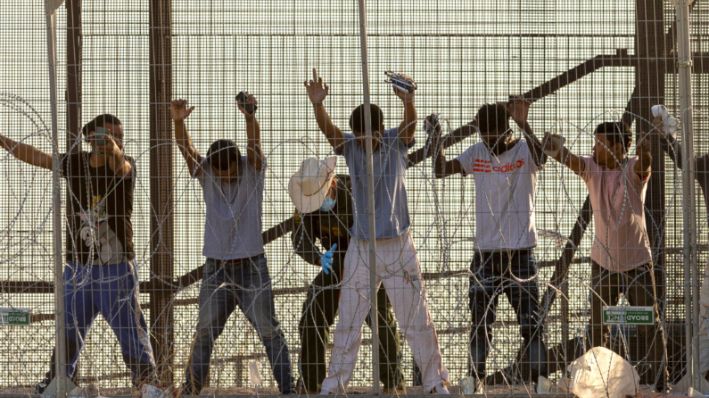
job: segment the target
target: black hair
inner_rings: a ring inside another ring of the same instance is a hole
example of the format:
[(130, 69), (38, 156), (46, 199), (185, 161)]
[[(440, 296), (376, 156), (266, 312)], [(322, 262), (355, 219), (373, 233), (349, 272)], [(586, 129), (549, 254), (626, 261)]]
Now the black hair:
[(108, 124), (118, 125), (122, 124), (118, 117), (114, 115), (110, 114), (102, 114), (97, 116), (92, 120), (85, 125), (82, 129), (82, 133), (86, 138), (90, 132), (94, 132), (97, 127), (103, 127)]
[[(349, 125), (353, 132), (362, 134), (366, 131), (364, 117), (364, 104), (361, 104), (352, 111), (349, 121)], [(372, 131), (376, 131), (379, 130), (384, 118), (382, 110), (376, 104), (370, 104), (371, 124)]]
[(496, 103), (494, 104), (485, 104), (481, 106), (476, 115), (477, 126), (481, 132), (495, 132), (502, 133), (509, 130), (509, 117), (510, 117), (505, 104), (501, 103)]
[(632, 136), (629, 126), (623, 122), (602, 122), (594, 129), (594, 134), (602, 134), (606, 137), (610, 144), (612, 146), (620, 142), (627, 153), (628, 152), (631, 144)]
[(223, 171), (227, 170), (232, 162), (238, 162), (241, 156), (238, 148), (234, 141), (226, 139), (222, 139), (215, 141), (211, 144), (207, 153), (207, 161), (211, 167)]

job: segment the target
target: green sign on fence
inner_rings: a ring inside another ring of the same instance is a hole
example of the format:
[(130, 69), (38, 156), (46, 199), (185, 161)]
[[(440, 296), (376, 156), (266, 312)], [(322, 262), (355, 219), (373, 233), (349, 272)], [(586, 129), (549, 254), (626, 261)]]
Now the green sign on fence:
[(610, 325), (650, 325), (654, 324), (654, 309), (650, 306), (603, 306), (603, 324)]
[(12, 308), (0, 307), (0, 325), (29, 325), (31, 321), (31, 310), (23, 308)]

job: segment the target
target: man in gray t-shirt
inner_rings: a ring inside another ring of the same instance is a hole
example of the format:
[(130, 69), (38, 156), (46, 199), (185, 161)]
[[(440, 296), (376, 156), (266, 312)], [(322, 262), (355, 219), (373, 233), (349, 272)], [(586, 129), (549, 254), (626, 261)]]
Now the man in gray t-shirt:
[[(370, 105), (373, 152), (374, 200), (376, 236), (370, 236), (367, 214), (369, 207), (366, 170), (364, 104), (355, 108), (350, 117), (351, 134), (345, 134), (333, 124), (323, 104), (330, 90), (313, 70), (313, 80), (305, 83), (309, 98), (314, 107), (317, 123), (336, 153), (345, 157), (351, 179), (354, 204), (354, 226), (344, 262), (344, 273), (339, 306), (340, 316), (334, 335), (333, 348), (327, 378), (323, 381), (321, 394), (343, 393), (352, 375), (361, 339), (361, 329), (370, 308), (370, 267), (375, 267), (378, 281), (383, 283), (400, 326), (410, 346), (417, 365), (422, 371), (422, 380), (425, 391), (447, 394), (448, 373), (442, 363), (436, 332), (427, 307), (426, 296), (416, 252), (409, 230), (410, 225), (404, 175), (407, 161), (407, 151), (413, 145), (417, 117), (414, 102), (414, 92), (394, 90), (404, 106), (404, 118), (398, 128), (388, 130), (384, 128), (382, 111), (375, 105)], [(376, 239), (377, 264), (370, 264), (368, 255), (369, 239)]]
[(260, 128), (255, 116), (256, 99), (248, 94), (246, 102), (237, 104), (239, 110), (245, 116), (247, 137), (247, 155), (242, 157), (236, 144), (232, 140), (221, 139), (212, 143), (204, 159), (192, 144), (184, 121), (195, 107), (188, 107), (186, 100), (174, 100), (171, 105), (171, 115), (175, 125), (175, 134), (178, 147), (187, 164), (191, 176), (197, 179), (202, 187), (206, 210), (203, 255), (207, 257), (199, 298), (199, 316), (184, 385), (181, 390), (183, 394), (198, 395), (208, 379), (210, 360), (214, 343), (222, 332), (229, 316), (238, 306), (256, 330), (265, 348), (276, 381), (282, 394), (292, 393), (292, 379), (289, 353), (284, 336), (275, 313), (271, 281), (264, 252), (261, 230), (261, 218), (266, 162), (260, 147)]

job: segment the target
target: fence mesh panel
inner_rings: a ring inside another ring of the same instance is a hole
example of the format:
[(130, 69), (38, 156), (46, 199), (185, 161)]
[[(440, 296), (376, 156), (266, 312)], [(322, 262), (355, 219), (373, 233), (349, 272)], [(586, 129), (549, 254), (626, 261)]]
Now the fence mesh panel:
[[(69, 87), (67, 69), (69, 0), (57, 12), (60, 151), (79, 143), (67, 138), (67, 96), (72, 90), (81, 89), (80, 127), (103, 112), (117, 115), (123, 123), (125, 152), (135, 159), (136, 170), (132, 218), (141, 307), (149, 326), (157, 316), (172, 314), (170, 344), (175, 352), (158, 384), (181, 385), (195, 340), (201, 277), (185, 277), (206, 263), (203, 253), (206, 207), (202, 189), (174, 143), (151, 141), (151, 109), (160, 109), (169, 122), (168, 104), (151, 102), (151, 92), (167, 84), (174, 99), (183, 98), (196, 108), (185, 123), (197, 152), (206, 155), (212, 141), (231, 138), (247, 154), (246, 123), (233, 98), (242, 90), (257, 97), (262, 149), (266, 160), (262, 221), (267, 261), (274, 295), (275, 311), (289, 349), (294, 381), (301, 375), (299, 322), (303, 311), (310, 308), (305, 295), (320, 270), (295, 254), (288, 221), (295, 211), (288, 193), (290, 179), (306, 157), (326, 157), (335, 153), (321, 132), (304, 86), (315, 67), (330, 89), (325, 104), (334, 124), (348, 131), (350, 112), (363, 101), (357, 2), (299, 1), (220, 2), (196, 0), (164, 1), (171, 16), (171, 81), (151, 82), (150, 2), (83, 0), (80, 4), (81, 86)], [(386, 129), (400, 125), (403, 106), (385, 80), (384, 70), (407, 72), (416, 80), (417, 129), (406, 179), (411, 228), (442, 357), (454, 390), (469, 373), (471, 261), (478, 241), (475, 197), (485, 194), (472, 176), (436, 179), (431, 159), (416, 158), (427, 145), (424, 117), (437, 112), (445, 135), (473, 120), (480, 105), (522, 96), (532, 102), (528, 120), (538, 138), (546, 132), (564, 135), (567, 147), (578, 155), (591, 155), (595, 128), (600, 122), (624, 120), (632, 123), (631, 156), (641, 132), (650, 128), (648, 107), (662, 101), (673, 116), (680, 117), (674, 1), (604, 0), (590, 2), (534, 1), (412, 2), (399, 0), (368, 3), (368, 48), (372, 102), (381, 106)], [(51, 172), (22, 163), (5, 150), (0, 155), (0, 307), (4, 313), (28, 308), (32, 321), (26, 325), (0, 324), (0, 392), (30, 392), (48, 369), (55, 338), (51, 212), (61, 210), (66, 224), (66, 183), (60, 208), (52, 208)], [(535, 282), (543, 304), (554, 291), (553, 305), (542, 309), (550, 380), (561, 381), (570, 362), (590, 347), (592, 282), (591, 249), (596, 221), (589, 223), (577, 248), (570, 237), (589, 192), (581, 178), (551, 158), (538, 173), (535, 220), (539, 238), (534, 253), (540, 269)], [(668, 383), (675, 383), (685, 372), (685, 267), (697, 267), (701, 279), (707, 259), (707, 211), (701, 189), (696, 189), (699, 264), (687, 264), (683, 257), (681, 169), (659, 148), (660, 139), (652, 141), (653, 169), (645, 203), (648, 237), (665, 298), (660, 304)], [(50, 106), (43, 4), (13, 0), (0, 2), (0, 134), (51, 154)], [(278, 391), (264, 346), (243, 312), (236, 308), (212, 352), (208, 391), (220, 394)], [(520, 378), (518, 357), (525, 347), (516, 314), (502, 290), (494, 290), (499, 297), (486, 369), (488, 394), (533, 393), (533, 384)], [(74, 380), (81, 385), (94, 384), (112, 393), (131, 389), (131, 376), (110, 323), (99, 315), (88, 334)], [(697, 157), (709, 152), (709, 80), (708, 25), (709, 5), (697, 0), (691, 9), (690, 30), (693, 57), (694, 146)], [(159, 275), (151, 264), (157, 254), (149, 242), (164, 233), (160, 219), (151, 226), (151, 214), (157, 210), (150, 193), (158, 186), (172, 191), (172, 275)], [(637, 326), (618, 326), (611, 329), (611, 347), (634, 363), (650, 351)], [(362, 343), (349, 387), (351, 391), (368, 391), (372, 383), (372, 349), (370, 329), (364, 326)], [(172, 178), (162, 181), (150, 172), (155, 145), (172, 145)], [(418, 384), (411, 348), (401, 335), (401, 369), (406, 387)], [(643, 385), (655, 384), (659, 362), (645, 357), (637, 367)], [(566, 247), (576, 249), (561, 286), (551, 282)], [(482, 138), (476, 132), (445, 149), (450, 161)], [(174, 305), (152, 314), (150, 300), (158, 294)], [(339, 157), (336, 173), (348, 174), (345, 158)], [(249, 368), (258, 366), (262, 381), (255, 385)], [(522, 136), (520, 128), (510, 120), (514, 138)], [(326, 344), (331, 349), (335, 320)], [(520, 283), (515, 276), (504, 283)], [(63, 240), (77, 238), (64, 232)]]

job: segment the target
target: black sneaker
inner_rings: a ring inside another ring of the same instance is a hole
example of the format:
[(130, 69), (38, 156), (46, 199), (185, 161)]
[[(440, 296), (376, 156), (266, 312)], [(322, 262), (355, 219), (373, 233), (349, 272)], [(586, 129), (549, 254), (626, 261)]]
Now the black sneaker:
[(35, 385), (35, 393), (40, 395), (43, 394), (51, 382), (51, 380), (45, 377), (44, 379)]

